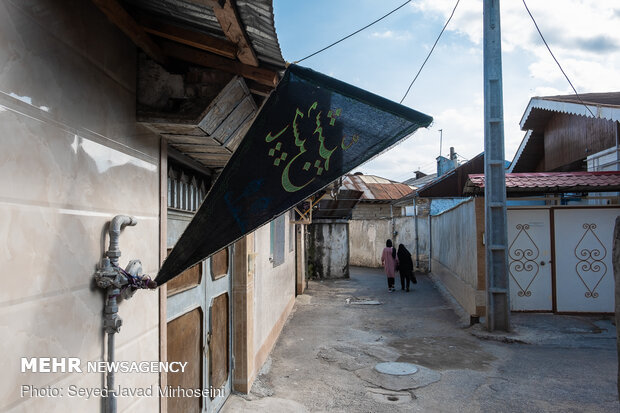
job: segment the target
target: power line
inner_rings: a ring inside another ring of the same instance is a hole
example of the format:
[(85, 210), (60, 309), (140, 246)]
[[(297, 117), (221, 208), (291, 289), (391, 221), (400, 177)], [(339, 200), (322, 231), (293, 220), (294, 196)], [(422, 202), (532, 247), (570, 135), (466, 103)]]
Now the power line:
[(409, 86), (403, 97), (399, 103), (403, 104), (402, 103), (408, 94), (411, 88), (417, 79), (425, 65), (428, 60), (433, 52), (438, 42), (442, 35), (452, 18), (460, 1), (461, 0), (457, 0), (455, 5), (450, 16), (449, 17), (446, 22), (434, 43), (426, 58), (412, 81)]
[(525, 1), (526, 0), (522, 0), (524, 5), (527, 12), (531, 18), (541, 38), (547, 49), (558, 66), (564, 76), (570, 85), (572, 89), (582, 105), (589, 111), (592, 117), (596, 117), (590, 109), (583, 101), (580, 96), (577, 92), (571, 81), (567, 75), (551, 50), (540, 29), (535, 19), (529, 9)]
[(301, 59), (292, 63), (297, 64), (309, 58), (322, 52), (343, 41), (366, 29), (371, 26), (382, 20), (411, 2), (411, 0), (409, 0), (404, 3), (383, 16), (367, 25), (352, 33), (329, 45)]

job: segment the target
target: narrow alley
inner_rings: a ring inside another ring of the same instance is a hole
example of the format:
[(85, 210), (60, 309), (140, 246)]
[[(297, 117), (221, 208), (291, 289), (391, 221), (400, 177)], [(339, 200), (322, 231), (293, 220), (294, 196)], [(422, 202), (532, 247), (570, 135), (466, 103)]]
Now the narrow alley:
[[(344, 412), (617, 412), (615, 328), (609, 319), (602, 317), (580, 317), (545, 314), (513, 314), (514, 333), (506, 335), (489, 335), (479, 324), (471, 327), (444, 298), (428, 276), (422, 276), (409, 294), (401, 291), (397, 277), (397, 291), (388, 294), (385, 277), (380, 269), (352, 268), (350, 280), (311, 281), (305, 294), (297, 297), (295, 307), (275, 347), (260, 373), (249, 395), (233, 394), (224, 406), (223, 412), (306, 412), (329, 411)], [(414, 363), (418, 369), (417, 373), (401, 375), (380, 374), (374, 367), (381, 362)]]

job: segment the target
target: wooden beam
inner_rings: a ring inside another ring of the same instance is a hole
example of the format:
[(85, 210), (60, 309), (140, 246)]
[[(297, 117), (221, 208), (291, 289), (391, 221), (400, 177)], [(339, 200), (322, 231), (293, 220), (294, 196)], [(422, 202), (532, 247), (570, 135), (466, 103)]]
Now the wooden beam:
[(145, 32), (180, 43), (223, 56), (231, 59), (235, 59), (237, 55), (237, 46), (232, 42), (211, 36), (206, 34), (172, 25), (147, 16), (139, 16), (138, 21)]
[(115, 0), (92, 0), (95, 5), (107, 16), (109, 20), (128, 36), (133, 42), (149, 56), (161, 64), (165, 64), (165, 58), (161, 49), (137, 23), (119, 3)]
[(267, 69), (251, 66), (189, 47), (175, 43), (169, 42), (164, 42), (163, 47), (164, 55), (191, 63), (235, 74), (255, 81), (261, 84), (273, 87), (277, 84), (278, 78), (277, 72)]
[(273, 87), (267, 86), (251, 80), (248, 80), (246, 83), (251, 93), (261, 96), (266, 97), (273, 91)]
[(244, 64), (257, 67), (259, 63), (258, 59), (252, 47), (246, 32), (243, 27), (235, 6), (231, 0), (189, 0), (195, 3), (212, 7), (215, 15), (226, 37), (238, 47), (237, 56), (240, 62)]

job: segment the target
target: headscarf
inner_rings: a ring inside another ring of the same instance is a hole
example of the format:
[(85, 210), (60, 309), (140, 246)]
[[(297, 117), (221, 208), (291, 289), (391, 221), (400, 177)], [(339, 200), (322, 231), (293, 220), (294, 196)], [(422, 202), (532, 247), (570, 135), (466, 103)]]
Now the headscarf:
[(411, 255), (411, 254), (406, 248), (403, 244), (400, 244), (398, 248), (398, 253), (399, 257), (403, 254)]
[(400, 244), (398, 248), (398, 258), (400, 262), (401, 267), (404, 268), (408, 268), (410, 265), (412, 268), (413, 264), (411, 259), (411, 255), (410, 253), (403, 244)]

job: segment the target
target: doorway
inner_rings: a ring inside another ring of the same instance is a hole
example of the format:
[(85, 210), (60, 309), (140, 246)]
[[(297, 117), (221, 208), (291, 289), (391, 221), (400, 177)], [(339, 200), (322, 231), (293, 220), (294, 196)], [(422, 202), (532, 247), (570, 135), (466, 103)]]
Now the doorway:
[(509, 208), (507, 212), (508, 220), (509, 264), (511, 307), (512, 311), (551, 311), (565, 313), (614, 313), (614, 285), (612, 255), (614, 226), (616, 217), (620, 214), (620, 207), (587, 207)]

